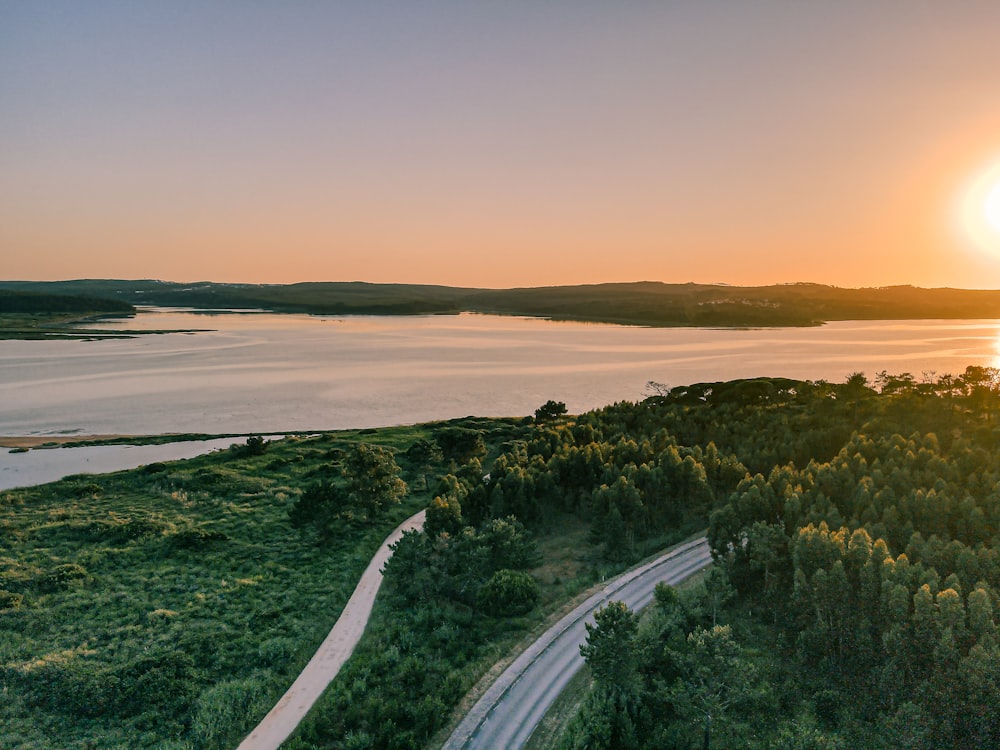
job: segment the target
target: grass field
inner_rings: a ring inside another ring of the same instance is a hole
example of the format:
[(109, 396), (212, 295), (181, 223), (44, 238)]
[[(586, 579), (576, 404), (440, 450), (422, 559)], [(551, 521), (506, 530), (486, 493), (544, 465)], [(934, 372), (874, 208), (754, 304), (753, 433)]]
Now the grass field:
[(271, 443), (263, 454), (254, 456), (238, 445), (226, 453), (106, 475), (81, 475), (42, 487), (0, 493), (0, 684), (4, 697), (0, 709), (5, 748), (214, 748), (233, 747), (282, 693), (334, 623), (371, 555), (394, 525), (428, 503), (420, 482), (403, 473), (416, 492), (373, 522), (343, 520), (322, 543), (313, 532), (290, 527), (287, 510), (305, 485), (336, 474), (338, 449), (360, 440), (403, 448), (427, 432), (420, 427), (385, 431), (351, 432)]

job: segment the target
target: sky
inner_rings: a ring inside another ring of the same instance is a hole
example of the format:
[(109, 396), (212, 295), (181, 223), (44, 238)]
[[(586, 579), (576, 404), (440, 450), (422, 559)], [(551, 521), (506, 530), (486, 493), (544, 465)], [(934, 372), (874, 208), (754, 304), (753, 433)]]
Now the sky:
[(145, 278), (263, 283), (353, 280), (499, 288), (646, 280), (752, 285), (806, 281), (853, 287), (905, 284), (1000, 289), (1000, 4), (989, 0), (847, 0), (824, 2), (723, 0), (533, 1), (345, 0), (148, 2), (0, 0), (0, 279)]

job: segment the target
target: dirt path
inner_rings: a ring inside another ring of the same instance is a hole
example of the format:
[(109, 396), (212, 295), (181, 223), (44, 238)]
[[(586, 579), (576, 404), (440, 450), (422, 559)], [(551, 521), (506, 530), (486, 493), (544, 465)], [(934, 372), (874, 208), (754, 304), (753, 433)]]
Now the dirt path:
[(405, 521), (392, 532), (372, 559), (335, 625), (316, 653), (286, 693), (253, 731), (239, 746), (238, 750), (276, 750), (293, 731), (349, 657), (364, 631), (382, 578), (381, 570), (392, 553), (388, 546), (399, 540), (404, 530), (417, 529), (423, 525), (425, 512), (421, 511)]

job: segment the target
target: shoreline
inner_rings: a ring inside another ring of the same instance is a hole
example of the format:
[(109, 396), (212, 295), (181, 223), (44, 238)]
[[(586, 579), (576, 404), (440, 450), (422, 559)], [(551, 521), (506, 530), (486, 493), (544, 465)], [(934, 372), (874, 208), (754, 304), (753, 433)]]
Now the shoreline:
[(270, 432), (240, 432), (209, 434), (203, 433), (173, 433), (139, 434), (120, 433), (98, 434), (12, 435), (0, 435), (0, 448), (42, 450), (66, 447), (110, 446), (119, 445), (161, 445), (182, 442), (204, 442), (223, 439), (244, 439), (251, 434), (275, 440), (294, 435), (308, 435), (332, 432), (348, 432), (352, 430), (322, 430), (294, 431)]
[(66, 445), (83, 441), (89, 443), (96, 441), (104, 441), (128, 439), (139, 439), (151, 437), (147, 436), (116, 434), (108, 435), (59, 435), (37, 436), (0, 436), (0, 447), (7, 448), (26, 448), (33, 449), (45, 447), (62, 447)]
[[(43, 449), (108, 445), (136, 445), (167, 444), (179, 442), (201, 442), (219, 439), (245, 437), (248, 433), (197, 434), (193, 433), (163, 433), (161, 434), (90, 434), (56, 435), (0, 436), (0, 448), (12, 448)], [(261, 437), (270, 437), (283, 436), (290, 433), (262, 433)]]

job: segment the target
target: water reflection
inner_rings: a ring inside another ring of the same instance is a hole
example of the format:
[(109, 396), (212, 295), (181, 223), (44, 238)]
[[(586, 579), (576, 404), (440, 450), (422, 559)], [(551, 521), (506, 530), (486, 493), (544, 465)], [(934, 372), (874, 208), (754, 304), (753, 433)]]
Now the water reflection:
[(125, 324), (146, 329), (211, 328), (210, 332), (89, 341), (0, 341), (0, 434), (21, 435), (79, 431), (85, 434), (221, 433), (373, 427), (470, 415), (527, 415), (549, 398), (564, 401), (573, 413), (616, 401), (642, 399), (647, 381), (678, 384), (745, 377), (773, 376), (840, 381), (854, 371), (961, 373), (969, 365), (1000, 364), (998, 321), (869, 321), (832, 323), (821, 327), (743, 330), (719, 329), (658, 329), (471, 314), (403, 317), (333, 317), (239, 313), (207, 316), (194, 311), (148, 311)]
[(189, 458), (216, 450), (225, 449), (234, 443), (245, 442), (246, 437), (201, 441), (184, 441), (161, 445), (121, 445), (34, 449), (27, 452), (16, 452), (0, 448), (0, 490), (44, 483), (57, 480), (72, 474), (83, 473), (105, 473), (132, 468), (158, 461), (166, 461)]

